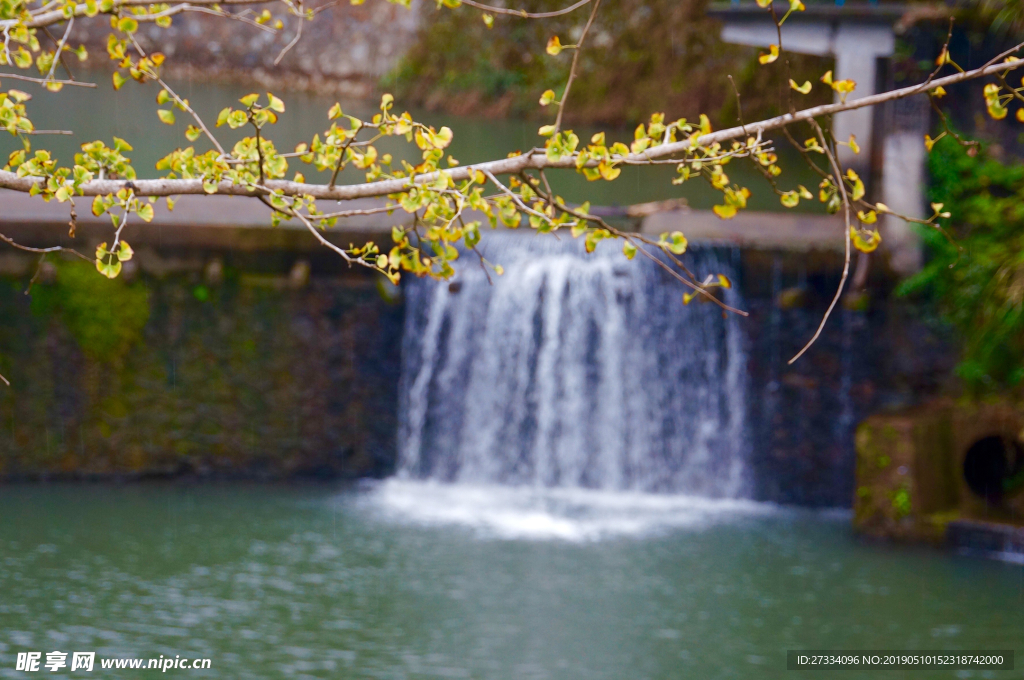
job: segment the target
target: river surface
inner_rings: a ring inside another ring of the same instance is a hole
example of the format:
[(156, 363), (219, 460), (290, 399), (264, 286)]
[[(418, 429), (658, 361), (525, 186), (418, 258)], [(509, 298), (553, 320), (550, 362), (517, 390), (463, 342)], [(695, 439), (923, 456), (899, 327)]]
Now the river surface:
[[(1024, 579), (1021, 566), (956, 556), (929, 549), (889, 548), (855, 541), (845, 513), (815, 513), (744, 501), (602, 492), (442, 485), (394, 480), (370, 487), (209, 485), (61, 486), (0, 487), (0, 677), (30, 677), (14, 670), (15, 655), (23, 651), (96, 651), (98, 657), (209, 657), (210, 671), (170, 670), (167, 677), (270, 678), (413, 678), (550, 679), (787, 678), (785, 650), (798, 648), (923, 649), (1012, 648), (1024, 640)], [(1019, 677), (1019, 672), (915, 671), (913, 678)], [(904, 677), (900, 674), (847, 672), (842, 677)], [(135, 677), (147, 674), (108, 670), (109, 677)], [(827, 677), (814, 671), (800, 677)]]

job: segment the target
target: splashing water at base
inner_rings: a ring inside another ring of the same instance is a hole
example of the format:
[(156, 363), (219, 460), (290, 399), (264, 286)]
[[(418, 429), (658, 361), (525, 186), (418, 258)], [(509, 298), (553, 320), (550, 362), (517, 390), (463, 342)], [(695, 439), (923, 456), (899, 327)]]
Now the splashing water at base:
[(722, 522), (781, 512), (777, 505), (737, 499), (712, 499), (695, 496), (609, 491), (572, 488), (547, 488), (465, 484), (444, 484), (433, 481), (416, 481), (391, 479), (382, 483), (362, 499), (366, 507), (392, 521), (426, 526), (449, 525), (466, 527), (482, 538), (541, 540), (588, 541), (619, 537), (643, 537), (671, 530), (700, 530)]
[[(614, 243), (603, 243), (594, 254), (586, 254), (578, 241), (514, 233), (489, 234), (481, 248), (489, 261), (503, 264), (506, 274), (489, 283), (483, 270), (465, 263), (455, 284), (416, 280), (408, 283), (400, 410), (401, 419), (399, 477), (457, 483), (690, 494), (719, 498), (743, 498), (746, 487), (746, 359), (738, 318), (709, 303), (681, 304), (684, 287), (643, 256), (627, 262)], [(732, 278), (733, 266), (714, 249), (688, 254), (699, 275), (722, 273)], [(735, 289), (724, 291), (727, 304), (743, 305)]]

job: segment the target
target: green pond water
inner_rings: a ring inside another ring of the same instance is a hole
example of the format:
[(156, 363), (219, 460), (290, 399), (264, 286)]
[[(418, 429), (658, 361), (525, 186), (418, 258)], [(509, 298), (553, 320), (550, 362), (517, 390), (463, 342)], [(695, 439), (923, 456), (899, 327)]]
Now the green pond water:
[[(112, 89), (109, 72), (84, 72), (77, 79), (98, 84), (96, 89), (68, 87), (55, 94), (33, 85), (18, 85), (33, 95), (27, 112), (38, 130), (65, 130), (75, 133), (71, 136), (33, 136), (34, 147), (50, 149), (65, 165), (70, 163), (82, 143), (100, 139), (111, 145), (113, 135), (123, 138), (135, 147), (129, 155), (140, 177), (155, 177), (157, 160), (177, 148), (189, 145), (183, 134), (190, 121), (187, 113), (176, 111), (177, 123), (171, 127), (157, 120), (155, 98), (160, 88), (157, 84), (128, 82), (119, 92)], [(699, 179), (675, 187), (670, 181), (676, 176), (674, 164), (651, 167), (626, 167), (617, 181), (589, 183), (572, 170), (551, 173), (553, 187), (571, 201), (608, 205), (623, 205), (685, 196), (694, 208), (708, 208), (721, 201), (721, 195)], [(536, 130), (545, 121), (453, 116), (412, 110), (416, 120), (439, 127), (448, 124), (456, 134), (448, 151), (463, 164), (503, 158), (510, 152), (544, 145)], [(307, 142), (330, 126), (326, 113), (337, 98), (307, 93), (283, 93), (288, 108), (277, 124), (268, 127), (267, 135), (280, 151), (292, 151), (298, 142)], [(169, 84), (194, 107), (211, 129), (222, 107), (240, 106), (236, 100), (250, 92), (263, 92), (259, 88), (174, 80)], [(752, 189), (749, 207), (758, 210), (782, 210), (777, 197), (749, 161), (733, 162), (726, 168), (732, 181)], [(814, 189), (819, 180), (780, 136), (778, 148), (785, 171), (780, 183), (784, 189), (794, 188), (798, 183)], [(386, 139), (377, 144), (380, 152), (419, 163), (419, 150), (402, 140)], [(342, 100), (343, 110), (367, 120), (376, 112), (373, 102)], [(292, 159), (289, 176), (298, 170), (304, 173), (308, 181), (329, 181), (329, 175)], [(252, 130), (232, 131), (225, 126), (213, 131), (227, 149)], [(17, 140), (7, 135), (0, 137), (0, 159), (21, 146)], [(632, 141), (632, 129), (608, 130), (608, 141)], [(342, 175), (341, 183), (364, 182), (363, 172), (351, 168)], [(598, 129), (576, 129), (584, 144)], [(797, 210), (820, 210), (820, 204), (804, 201)], [(199, 152), (211, 148), (205, 138), (194, 143)], [(398, 113), (406, 109), (399, 100), (394, 107)]]
[[(785, 671), (785, 651), (798, 648), (1011, 649), (1024, 639), (1024, 577), (1018, 565), (955, 556), (935, 550), (866, 545), (854, 540), (843, 513), (815, 513), (746, 502), (575, 491), (538, 493), (528, 490), (440, 486), (392, 481), (370, 488), (235, 485), (7, 486), (0, 490), (0, 677), (32, 677), (14, 669), (18, 651), (96, 651), (98, 657), (209, 657), (211, 670), (170, 670), (167, 677), (268, 678), (473, 678), (514, 679), (823, 678), (829, 674)], [(955, 678), (1020, 676), (1020, 672), (932, 671), (862, 673), (846, 671), (832, 677)], [(96, 677), (149, 677), (156, 671), (96, 671)]]

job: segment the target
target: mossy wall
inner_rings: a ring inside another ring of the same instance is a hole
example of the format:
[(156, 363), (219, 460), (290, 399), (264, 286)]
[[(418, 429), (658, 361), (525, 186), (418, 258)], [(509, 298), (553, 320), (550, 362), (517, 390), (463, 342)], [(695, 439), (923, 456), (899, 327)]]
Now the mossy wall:
[(24, 294), (29, 277), (0, 277), (0, 372), (12, 382), (0, 392), (0, 478), (63, 476), (138, 476), (188, 473), (219, 476), (358, 476), (387, 474), (393, 464), (402, 309), (381, 299), (374, 280), (363, 276), (314, 276), (306, 283), (276, 272), (225, 268), (212, 282), (198, 271), (160, 278), (139, 274), (132, 281), (103, 279), (88, 265), (62, 261)]

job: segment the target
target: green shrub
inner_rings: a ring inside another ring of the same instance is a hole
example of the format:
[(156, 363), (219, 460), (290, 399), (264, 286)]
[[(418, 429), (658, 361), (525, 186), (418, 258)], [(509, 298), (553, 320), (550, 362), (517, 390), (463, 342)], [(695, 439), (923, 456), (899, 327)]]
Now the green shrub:
[(903, 283), (898, 292), (902, 294), (924, 293), (934, 300), (944, 318), (956, 327), (962, 339), (962, 359), (957, 371), (974, 394), (1021, 387), (1024, 376), (1024, 195), (1024, 163), (1003, 164), (985, 150), (973, 155), (948, 136), (935, 145), (928, 160), (932, 181), (929, 198), (951, 213), (951, 232), (955, 244), (935, 229), (922, 232), (930, 258), (923, 271)]

